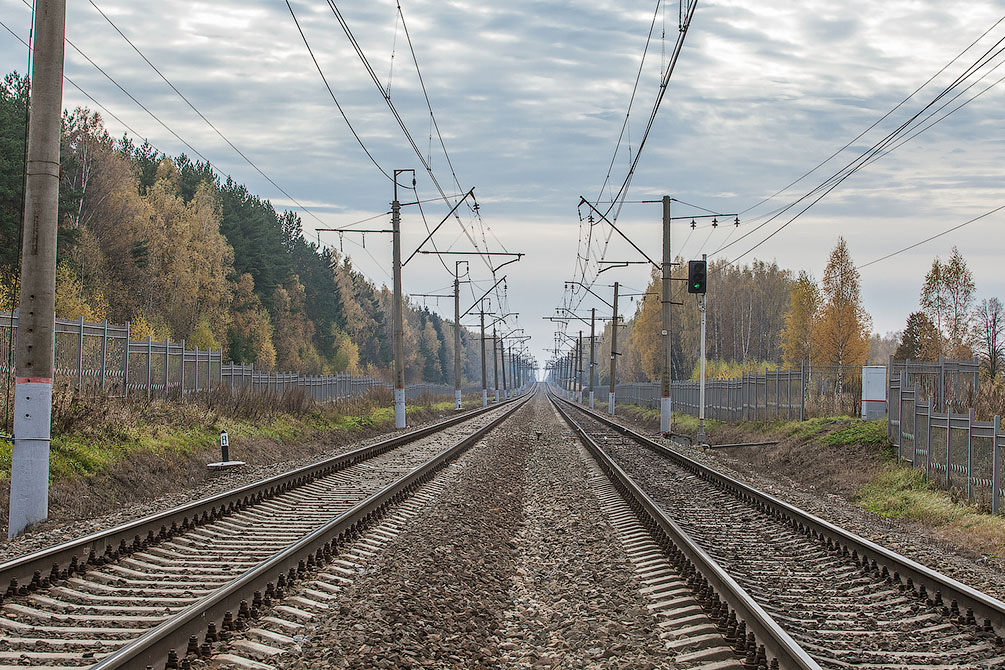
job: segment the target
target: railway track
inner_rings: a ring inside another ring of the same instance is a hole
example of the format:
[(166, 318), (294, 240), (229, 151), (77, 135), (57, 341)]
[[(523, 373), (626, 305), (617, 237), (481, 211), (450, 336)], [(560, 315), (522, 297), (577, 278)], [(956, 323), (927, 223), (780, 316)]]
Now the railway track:
[(713, 470), (581, 406), (553, 397), (553, 402), (663, 548), (746, 668), (771, 667), (792, 668), (945, 669), (1005, 667), (1005, 603), (1001, 602)]
[[(518, 399), (505, 404), (471, 412), (246, 487), (65, 544), (0, 565), (0, 583), (9, 584), (0, 601), (0, 668), (105, 668), (188, 667), (192, 659), (212, 655), (215, 641), (226, 639), (265, 612), (281, 627), (284, 621), (270, 606), (282, 599), (285, 591), (312, 571), (338, 560), (339, 550), (434, 473), (512, 414), (526, 399)], [(269, 644), (266, 633), (251, 646)]]

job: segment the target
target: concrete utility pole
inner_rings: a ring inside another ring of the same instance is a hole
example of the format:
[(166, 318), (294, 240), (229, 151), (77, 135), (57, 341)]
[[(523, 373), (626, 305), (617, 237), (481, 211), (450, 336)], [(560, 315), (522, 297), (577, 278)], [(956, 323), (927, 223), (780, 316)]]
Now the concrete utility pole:
[(509, 398), (509, 394), (508, 393), (506, 367), (507, 365), (505, 353), (505, 338), (499, 341), (500, 359), (500, 365), (502, 377), (502, 396), (504, 400)]
[(583, 357), (584, 353), (583, 338), (583, 333), (581, 329), (578, 334), (577, 345), (577, 356), (576, 360), (577, 368), (577, 402), (582, 404), (585, 400), (584, 395), (585, 388), (584, 379), (584, 372)]
[(499, 370), (497, 353), (498, 343), (496, 327), (494, 325), (492, 329), (493, 351), (493, 363), (494, 385), (494, 402), (498, 403), (500, 398), (499, 389)]
[(60, 135), (65, 28), (65, 0), (38, 0), (35, 16), (31, 90), (23, 240), (21, 254), (21, 288), (17, 337), (12, 460), (8, 532), (9, 538), (19, 534), (30, 524), (46, 520), (48, 513), (48, 490), (55, 318), (54, 313), (59, 178), (60, 172)]
[[(707, 437), (705, 432), (706, 388), (706, 295), (704, 292), (699, 295), (699, 304), (701, 320), (700, 325), (700, 356), (699, 425), (696, 438), (696, 443), (703, 444), (707, 442)], [(702, 253), (702, 260), (706, 261), (707, 255)]]
[(614, 282), (612, 330), (609, 385), (608, 410), (610, 415), (614, 417), (615, 411), (616, 369), (616, 365), (618, 353), (617, 348), (618, 318), (618, 308), (619, 286), (618, 282)]
[(662, 334), (664, 349), (664, 362), (661, 379), (661, 396), (660, 433), (668, 434), (671, 430), (671, 332), (671, 294), (670, 290), (672, 261), (670, 233), (671, 213), (671, 199), (668, 194), (662, 197), (663, 217), (663, 246), (662, 271)]
[(594, 378), (596, 365), (595, 354), (595, 327), (596, 309), (591, 307), (591, 320), (590, 349), (589, 392), (589, 406), (592, 410), (595, 405), (595, 401)]
[(455, 404), (455, 410), (462, 410), (462, 399), (461, 358), (462, 354), (461, 345), (460, 322), (460, 294), (459, 265), (467, 261), (455, 261), (454, 299), (455, 314), (454, 333), (454, 350)]
[(482, 407), (486, 407), (488, 403), (487, 400), (487, 379), (485, 341), (485, 313), (483, 308), (480, 311), (481, 337), (481, 367), (482, 389)]
[(393, 295), (392, 318), (394, 366), (395, 427), (401, 429), (406, 427), (403, 329), (402, 300), (402, 282), (400, 224), (400, 204), (398, 198), (398, 174), (403, 170), (394, 170), (394, 199), (392, 203), (393, 276)]

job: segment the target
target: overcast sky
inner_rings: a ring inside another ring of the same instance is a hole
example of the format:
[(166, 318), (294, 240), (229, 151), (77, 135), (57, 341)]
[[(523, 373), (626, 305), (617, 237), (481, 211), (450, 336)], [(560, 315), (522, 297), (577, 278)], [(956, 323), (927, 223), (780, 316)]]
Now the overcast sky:
[[(629, 201), (648, 200), (665, 194), (718, 212), (742, 212), (741, 225), (691, 230), (686, 222), (674, 225), (674, 253), (689, 258), (716, 251), (764, 221), (761, 215), (799, 198), (915, 113), (1005, 34), (1005, 21), (862, 140), (776, 200), (750, 208), (817, 165), (898, 104), (1005, 15), (1005, 2), (762, 0), (699, 0), (689, 34), (631, 187)], [(507, 267), (509, 308), (518, 312), (540, 362), (553, 342), (551, 324), (542, 320), (562, 301), (564, 281), (574, 278), (580, 228), (578, 197), (596, 198), (608, 172), (656, 5), (655, 0), (530, 1), (402, 0), (402, 8), (440, 130), (462, 189), (476, 188), (484, 229), (463, 206), (461, 218), (480, 248), (524, 252), (523, 261)], [(301, 213), (310, 238), (320, 225), (344, 225), (388, 211), (392, 186), (361, 149), (332, 101), (284, 3), (243, 0), (134, 2), (94, 1), (219, 130), (286, 192), (311, 211)], [(866, 263), (1005, 204), (1005, 106), (997, 86), (948, 118), (844, 182), (826, 198), (739, 262), (759, 258), (819, 277), (838, 235), (845, 235), (856, 263)], [(296, 206), (237, 154), (154, 73), (88, 2), (69, 2), (67, 37), (201, 155), (281, 208)], [(290, 0), (335, 95), (373, 158), (383, 169), (416, 168), (420, 198), (434, 198), (436, 191), (325, 1)], [(915, 249), (862, 270), (863, 296), (877, 332), (897, 331), (917, 305), (920, 284), (933, 258), (958, 245), (973, 270), (979, 297), (1005, 297), (1003, 211)], [(337, 3), (375, 72), (447, 194), (458, 193), (432, 126), (393, 0)], [(71, 48), (67, 49), (66, 74), (122, 121), (102, 113), (113, 136), (132, 130), (169, 155), (193, 153)], [(669, 3), (657, 21), (627, 133), (610, 174), (615, 187), (623, 181), (656, 95), (660, 74), (677, 34), (677, 4)], [(390, 245), (386, 238), (346, 236), (340, 247), (377, 283), (389, 282)], [(619, 223), (654, 258), (660, 251), (660, 207), (653, 204), (626, 204)], [(444, 293), (453, 279), (433, 257), (420, 255), (404, 271), (407, 292)], [(26, 40), (31, 12), (21, 0), (0, 0), (0, 18)], [(415, 248), (427, 232), (415, 206), (403, 210), (404, 254)], [(26, 49), (6, 31), (0, 31), (5, 70), (25, 71)], [(466, 252), (474, 247), (453, 220), (436, 235), (439, 248)], [(780, 218), (719, 254), (731, 261), (786, 222)], [(642, 288), (647, 278), (645, 266), (605, 272), (600, 279)], [(64, 106), (96, 106), (71, 85), (65, 86)], [(449, 210), (442, 200), (422, 206), (431, 227)], [(990, 74), (946, 110), (997, 82), (1004, 70)], [(606, 257), (619, 260), (635, 257), (626, 245), (613, 240)], [(471, 262), (472, 278), (482, 283), (490, 276), (483, 262)], [(452, 318), (452, 302), (427, 298), (429, 306)], [(338, 236), (328, 233), (321, 242), (340, 246)], [(492, 282), (467, 286), (470, 296)], [(676, 204), (675, 215), (696, 211)]]

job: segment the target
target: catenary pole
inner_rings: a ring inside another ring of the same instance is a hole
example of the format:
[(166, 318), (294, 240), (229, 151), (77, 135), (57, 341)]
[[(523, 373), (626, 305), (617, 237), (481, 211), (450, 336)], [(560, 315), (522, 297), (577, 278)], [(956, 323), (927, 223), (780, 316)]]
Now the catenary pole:
[(398, 185), (397, 178), (400, 171), (394, 170), (394, 199), (392, 203), (393, 274), (393, 295), (392, 318), (394, 361), (394, 379), (395, 425), (397, 429), (406, 428), (405, 397), (402, 293), (401, 246), (400, 233), (400, 204), (397, 191)]
[(45, 520), (48, 514), (48, 490), (55, 319), (54, 315), (55, 279), (60, 163), (60, 137), (66, 8), (65, 0), (38, 0), (35, 15), (28, 146), (23, 239), (21, 253), (21, 277), (15, 382), (12, 463), (9, 506), (8, 537), (19, 535), (28, 525)]
[(670, 289), (671, 279), (671, 266), (672, 262), (670, 236), (671, 208), (671, 199), (668, 194), (662, 197), (663, 219), (663, 246), (662, 271), (662, 336), (664, 351), (661, 381), (660, 433), (669, 434), (671, 430), (671, 340), (670, 334), (671, 326), (671, 315), (670, 311), (671, 295)]
[(487, 372), (486, 365), (485, 336), (485, 314), (484, 309), (480, 309), (481, 340), (481, 369), (482, 391), (482, 406), (486, 407), (488, 403), (487, 400)]
[(499, 375), (497, 351), (498, 347), (498, 343), (496, 327), (494, 325), (492, 329), (493, 364), (494, 386), (494, 402), (499, 403)]
[(505, 348), (505, 337), (499, 342), (500, 358), (500, 364), (502, 379), (502, 393), (503, 399), (508, 399), (507, 372), (507, 362)]
[(577, 367), (577, 402), (582, 403), (585, 401), (584, 395), (585, 388), (584, 379), (584, 372), (583, 357), (584, 353), (583, 338), (583, 333), (581, 329), (578, 334), (577, 345), (576, 363)]
[(595, 405), (595, 400), (594, 377), (596, 369), (595, 350), (595, 329), (596, 309), (591, 307), (591, 318), (590, 347), (589, 380), (589, 406), (592, 410)]
[(454, 367), (455, 389), (455, 410), (461, 410), (462, 408), (461, 355), (462, 357), (460, 327), (460, 293), (459, 266), (466, 261), (455, 261), (454, 300), (455, 313), (454, 332)]
[(619, 283), (615, 281), (614, 287), (611, 348), (608, 410), (612, 417), (615, 413), (616, 368), (618, 354), (617, 349), (618, 317), (618, 309)]

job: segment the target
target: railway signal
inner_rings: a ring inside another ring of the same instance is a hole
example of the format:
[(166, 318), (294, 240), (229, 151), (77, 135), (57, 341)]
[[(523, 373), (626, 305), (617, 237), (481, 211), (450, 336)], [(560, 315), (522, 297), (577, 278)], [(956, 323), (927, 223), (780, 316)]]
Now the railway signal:
[(690, 260), (688, 270), (688, 292), (694, 294), (705, 294), (707, 286), (707, 262), (704, 260)]

